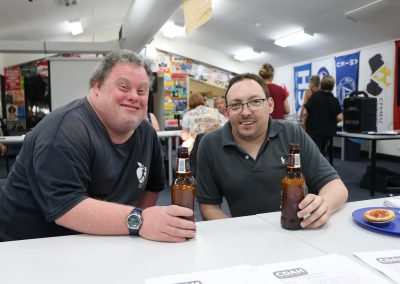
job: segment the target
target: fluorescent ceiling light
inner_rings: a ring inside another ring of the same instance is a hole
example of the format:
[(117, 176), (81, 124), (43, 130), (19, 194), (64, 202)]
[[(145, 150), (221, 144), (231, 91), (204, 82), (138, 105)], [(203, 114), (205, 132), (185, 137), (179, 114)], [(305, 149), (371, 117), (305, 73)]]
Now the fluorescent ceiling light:
[(170, 38), (174, 38), (178, 36), (184, 36), (185, 34), (185, 27), (182, 27), (177, 25), (172, 21), (167, 21), (160, 30), (163, 35), (164, 36)]
[(83, 33), (83, 29), (82, 24), (80, 20), (71, 20), (68, 22), (71, 33), (75, 36), (76, 35)]
[(275, 44), (282, 47), (286, 47), (288, 46), (297, 44), (309, 39), (313, 38), (313, 35), (311, 34), (305, 33), (303, 29), (302, 31), (297, 32), (281, 38), (282, 39), (275, 40), (274, 43)]
[(246, 48), (246, 49), (241, 50), (234, 55), (234, 59), (238, 60), (239, 61), (245, 61), (253, 59), (261, 55), (263, 53), (261, 52), (255, 52), (254, 49), (250, 48)]

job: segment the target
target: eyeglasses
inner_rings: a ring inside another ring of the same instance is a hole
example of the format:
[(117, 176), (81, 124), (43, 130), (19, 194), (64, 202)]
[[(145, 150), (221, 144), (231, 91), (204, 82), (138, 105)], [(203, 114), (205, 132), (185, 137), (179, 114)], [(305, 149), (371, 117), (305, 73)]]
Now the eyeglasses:
[(249, 101), (245, 103), (233, 103), (226, 106), (230, 113), (234, 114), (243, 111), (243, 109), (244, 105), (248, 105), (246, 106), (252, 111), (254, 111), (260, 109), (262, 106), (264, 101), (267, 100), (268, 100), (268, 98), (264, 98), (262, 99), (256, 99)]

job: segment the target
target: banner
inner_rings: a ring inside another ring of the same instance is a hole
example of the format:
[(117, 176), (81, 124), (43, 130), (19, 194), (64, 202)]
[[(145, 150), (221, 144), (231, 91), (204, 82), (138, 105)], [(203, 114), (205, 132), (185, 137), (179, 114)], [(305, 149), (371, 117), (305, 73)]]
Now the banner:
[(343, 101), (345, 97), (349, 95), (352, 91), (358, 90), (358, 82), (359, 62), (359, 58), (360, 52), (355, 53), (343, 56), (335, 57), (336, 75), (336, 83), (337, 97), (343, 109)]
[(394, 81), (395, 85), (394, 90), (393, 111), (393, 125), (394, 129), (400, 129), (400, 41), (398, 41), (400, 40), (396, 41), (396, 58), (395, 65), (396, 63), (395, 70), (395, 74)]
[(393, 93), (394, 87), (393, 83), (394, 79), (394, 46), (393, 42), (387, 42), (377, 46), (363, 49), (360, 55), (360, 66), (359, 89), (367, 92), (370, 97), (375, 97), (377, 100), (377, 130), (380, 131), (393, 130)]
[[(312, 75), (318, 75), (321, 79), (326, 75), (330, 75), (334, 77), (335, 79), (335, 64), (334, 57), (329, 57), (329, 58), (313, 61), (312, 62)], [(336, 93), (336, 88), (335, 86), (332, 92), (335, 96)]]
[(303, 103), (304, 93), (305, 95), (305, 90), (308, 89), (309, 85), (309, 78), (311, 75), (311, 63), (303, 65), (294, 67), (294, 85), (295, 105), (296, 117), (299, 117), (300, 113), (300, 109)]

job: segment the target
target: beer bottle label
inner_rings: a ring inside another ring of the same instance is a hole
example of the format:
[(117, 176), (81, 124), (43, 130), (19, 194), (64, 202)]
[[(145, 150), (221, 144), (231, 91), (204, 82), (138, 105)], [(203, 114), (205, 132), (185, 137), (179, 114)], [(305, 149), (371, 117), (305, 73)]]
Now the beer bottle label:
[(300, 158), (300, 154), (289, 154), (289, 166), (287, 167), (292, 168), (299, 168), (301, 167)]
[(178, 167), (177, 172), (180, 173), (185, 173), (189, 171), (190, 171), (190, 163), (189, 159), (185, 158), (178, 158)]

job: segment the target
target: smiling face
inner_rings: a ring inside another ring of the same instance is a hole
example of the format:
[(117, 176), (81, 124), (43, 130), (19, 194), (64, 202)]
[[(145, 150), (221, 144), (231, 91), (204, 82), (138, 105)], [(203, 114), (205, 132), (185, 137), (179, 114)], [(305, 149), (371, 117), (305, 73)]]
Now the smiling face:
[(89, 101), (104, 124), (112, 140), (116, 143), (123, 143), (130, 137), (141, 122), (146, 117), (149, 89), (149, 78), (144, 67), (128, 63), (117, 63), (102, 84), (95, 81), (89, 95)]
[[(241, 111), (233, 113), (229, 110), (229, 118), (232, 128), (232, 133), (235, 141), (253, 141), (258, 140), (263, 141), (266, 135), (270, 113), (273, 111), (273, 100), (269, 98), (262, 103), (262, 104), (258, 109), (254, 110), (249, 109), (248, 105), (244, 105)], [(249, 79), (244, 79), (244, 80), (237, 82), (232, 85), (227, 93), (227, 105), (239, 103), (245, 103), (254, 100), (261, 99), (265, 99), (265, 94), (261, 86), (256, 81)]]

